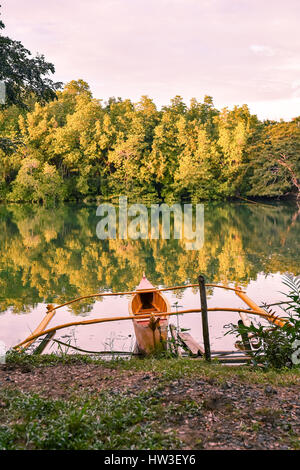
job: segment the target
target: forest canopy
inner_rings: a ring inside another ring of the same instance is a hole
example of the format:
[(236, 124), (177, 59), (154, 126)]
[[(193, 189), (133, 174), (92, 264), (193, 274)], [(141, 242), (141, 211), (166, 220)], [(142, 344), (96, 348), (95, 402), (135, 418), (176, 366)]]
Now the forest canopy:
[(242, 196), (284, 196), (292, 193), (299, 194), (300, 156), (300, 117), (289, 122), (261, 121), (251, 113), (246, 105), (220, 110), (215, 108), (212, 98), (206, 95), (201, 103), (193, 98), (188, 107), (178, 95), (159, 111), (154, 102), (147, 96), (142, 96), (137, 104), (128, 99), (110, 98), (106, 103), (94, 98), (87, 83), (82, 80), (68, 82), (62, 91), (55, 91), (56, 99), (42, 104), (32, 96), (27, 109), (16, 104), (0, 108), (0, 138), (20, 144), (6, 150), (0, 149), (0, 200), (21, 201), (78, 200), (122, 194), (134, 197), (210, 199), (221, 199)]

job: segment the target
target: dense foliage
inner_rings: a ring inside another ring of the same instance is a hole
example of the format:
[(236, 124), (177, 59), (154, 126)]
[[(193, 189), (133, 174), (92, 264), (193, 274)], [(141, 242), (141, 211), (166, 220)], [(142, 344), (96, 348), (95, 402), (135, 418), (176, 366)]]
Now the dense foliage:
[(216, 199), (249, 195), (256, 196), (280, 196), (299, 191), (300, 158), (300, 119), (289, 122), (259, 122), (256, 116), (251, 115), (246, 105), (220, 111), (215, 108), (210, 97), (205, 97), (203, 104), (193, 99), (188, 108), (178, 95), (159, 112), (151, 99), (144, 95), (136, 105), (129, 100), (111, 99), (105, 104), (93, 98), (87, 84), (81, 80), (68, 83), (62, 92), (56, 92), (57, 99), (46, 104), (33, 103), (27, 112), (14, 105), (0, 111), (0, 136), (14, 141), (22, 140), (23, 144), (1, 150), (0, 198), (12, 201), (27, 201), (72, 200), (123, 194), (139, 197), (143, 196), (206, 199)]

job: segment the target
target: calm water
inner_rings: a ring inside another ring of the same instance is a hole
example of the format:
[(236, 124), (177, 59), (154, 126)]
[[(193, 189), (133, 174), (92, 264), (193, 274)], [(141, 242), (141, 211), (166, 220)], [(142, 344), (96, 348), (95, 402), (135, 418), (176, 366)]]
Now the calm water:
[[(258, 304), (283, 300), (282, 274), (287, 271), (296, 275), (300, 273), (300, 215), (294, 203), (273, 202), (268, 204), (232, 203), (205, 203), (204, 222), (204, 247), (197, 251), (188, 251), (182, 240), (99, 240), (96, 235), (96, 226), (100, 219), (96, 215), (96, 206), (64, 205), (54, 209), (23, 205), (0, 205), (0, 338), (8, 348), (25, 338), (43, 318), (48, 303), (59, 304), (79, 296), (109, 290), (118, 291), (133, 290), (139, 282), (143, 271), (155, 286), (171, 286), (196, 281), (199, 272), (204, 274), (209, 282), (241, 285)], [(131, 350), (134, 342), (131, 322), (124, 321), (100, 325), (78, 327), (58, 332), (56, 338), (65, 341), (71, 339), (73, 344), (91, 350)], [(114, 298), (99, 301), (89, 300), (58, 311), (49, 326), (82, 318), (97, 318), (111, 314), (127, 316), (128, 312), (128, 297)], [(234, 341), (232, 336), (224, 336), (224, 325), (237, 320), (236, 314), (212, 313), (209, 320), (213, 349), (231, 349)], [(216, 289), (209, 291), (208, 307), (222, 306), (242, 307), (244, 303), (231, 292)], [(170, 292), (166, 294), (172, 306), (176, 303), (185, 308), (199, 308), (199, 294), (189, 289), (184, 292)], [(190, 328), (193, 336), (201, 342), (201, 322), (199, 314), (194, 313), (178, 319), (180, 327)], [(177, 323), (177, 319), (173, 316), (172, 323)]]

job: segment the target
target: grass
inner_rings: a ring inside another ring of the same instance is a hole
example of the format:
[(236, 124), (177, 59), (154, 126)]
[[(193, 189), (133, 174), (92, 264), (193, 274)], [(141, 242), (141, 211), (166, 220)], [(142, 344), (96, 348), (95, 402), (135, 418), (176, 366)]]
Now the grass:
[(23, 366), (26, 365), (33, 367), (52, 366), (60, 364), (68, 365), (77, 364), (101, 364), (110, 369), (128, 370), (146, 372), (153, 372), (159, 374), (161, 381), (170, 381), (186, 377), (203, 377), (214, 380), (221, 384), (226, 380), (230, 380), (235, 378), (243, 382), (257, 384), (266, 384), (287, 386), (299, 383), (300, 375), (300, 367), (277, 369), (267, 369), (256, 368), (249, 366), (226, 366), (215, 361), (208, 363), (203, 360), (187, 358), (166, 358), (162, 357), (134, 358), (129, 359), (119, 358), (113, 359), (108, 361), (103, 359), (96, 358), (86, 355), (69, 354), (31, 355), (24, 353), (11, 352), (7, 356), (6, 364)]
[(203, 377), (215, 380), (221, 384), (226, 380), (230, 380), (235, 378), (241, 381), (249, 383), (281, 385), (293, 385), (299, 382), (300, 376), (300, 369), (283, 369), (279, 371), (271, 369), (267, 371), (257, 368), (255, 369), (248, 366), (228, 366), (214, 362), (210, 364), (200, 360), (191, 360), (190, 358), (168, 359), (159, 359), (151, 358), (140, 360), (135, 358), (128, 361), (124, 361), (112, 366), (124, 369), (142, 371), (146, 372), (151, 371), (161, 374), (162, 380), (170, 381), (185, 377)]
[(96, 396), (73, 396), (68, 401), (43, 398), (36, 394), (23, 393), (18, 391), (2, 390), (0, 394), (1, 407), (0, 412), (0, 449), (5, 450), (28, 449), (62, 449), (69, 450), (92, 449), (163, 449), (171, 449), (180, 447), (180, 443), (174, 433), (163, 433), (163, 417), (167, 413), (159, 402), (147, 393), (143, 392), (131, 398), (120, 393), (116, 396), (103, 392)]
[[(32, 392), (23, 392), (10, 387), (0, 389), (0, 449), (64, 449), (68, 450), (91, 449), (134, 449), (165, 450), (181, 448), (185, 445), (177, 431), (185, 419), (197, 419), (207, 412), (204, 400), (196, 401), (183, 395), (176, 401), (165, 399), (162, 393), (166, 385), (187, 378), (208, 380), (217, 386), (230, 381), (248, 384), (283, 386), (299, 384), (300, 369), (272, 370), (266, 371), (245, 366), (225, 366), (214, 362), (210, 364), (200, 360), (185, 358), (159, 358), (151, 357), (143, 359), (133, 358), (129, 360), (119, 359), (108, 361), (81, 355), (47, 355), (35, 356), (22, 353), (8, 353), (7, 358), (7, 368), (39, 368), (50, 367), (62, 364), (66, 366), (76, 364), (100, 364), (109, 370), (113, 369), (129, 373), (140, 372), (156, 374), (159, 379), (149, 389), (130, 392), (110, 389), (98, 391), (94, 389), (88, 392), (75, 385), (69, 389), (67, 398), (47, 398)], [(256, 415), (259, 421), (271, 423), (277, 422), (280, 411), (265, 407), (258, 409)], [(299, 438), (290, 433), (290, 441), (293, 448), (299, 448)], [(222, 411), (223, 415), (235, 413), (235, 411), (224, 407)], [(259, 431), (261, 423), (254, 423), (252, 431)], [(202, 438), (194, 444), (198, 448), (203, 448)], [(247, 406), (251, 407), (252, 399), (247, 399)]]

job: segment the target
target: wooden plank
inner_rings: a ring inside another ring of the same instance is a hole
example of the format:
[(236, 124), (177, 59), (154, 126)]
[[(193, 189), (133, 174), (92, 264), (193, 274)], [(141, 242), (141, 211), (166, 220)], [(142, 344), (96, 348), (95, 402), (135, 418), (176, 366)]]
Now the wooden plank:
[[(249, 356), (239, 356), (235, 357), (229, 356), (225, 356), (221, 357), (216, 357), (211, 359), (215, 359), (222, 364), (234, 365), (235, 364), (247, 364), (252, 358)], [(190, 358), (196, 360), (203, 359), (199, 356), (194, 356)]]
[(223, 357), (219, 357), (216, 359), (220, 362), (225, 363), (245, 363), (252, 359), (251, 358), (250, 356), (231, 357), (226, 357), (227, 356)]
[(203, 356), (205, 355), (205, 351), (203, 347), (197, 343), (195, 339), (188, 333), (178, 333), (179, 338), (183, 344), (188, 350), (192, 355), (199, 356), (199, 355)]
[(248, 313), (243, 312), (239, 312), (240, 317), (242, 321), (245, 326), (250, 327), (251, 325), (251, 321), (248, 315), (246, 314)]
[[(235, 350), (233, 351), (212, 351), (212, 356), (216, 357), (219, 356), (233, 356), (238, 355), (236, 356), (241, 356), (241, 351), (239, 350)], [(243, 354), (251, 353), (251, 351), (244, 351), (243, 349)]]

